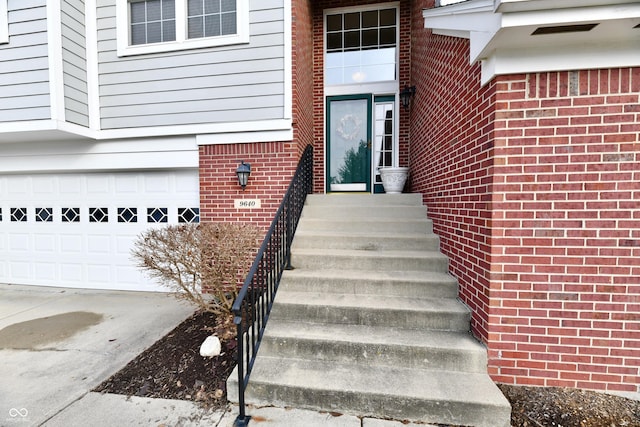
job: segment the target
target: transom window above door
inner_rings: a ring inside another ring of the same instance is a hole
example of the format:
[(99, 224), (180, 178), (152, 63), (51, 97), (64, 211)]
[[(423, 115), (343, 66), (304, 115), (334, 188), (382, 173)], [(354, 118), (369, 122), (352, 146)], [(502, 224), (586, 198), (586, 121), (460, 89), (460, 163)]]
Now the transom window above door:
[(118, 55), (123, 56), (128, 55), (159, 52), (242, 43), (249, 43), (249, 21), (248, 0), (117, 0)]
[(398, 15), (396, 7), (367, 10), (353, 11), (337, 13), (333, 12), (326, 14), (325, 25), (325, 85), (353, 84), (370, 82), (395, 81), (397, 77)]

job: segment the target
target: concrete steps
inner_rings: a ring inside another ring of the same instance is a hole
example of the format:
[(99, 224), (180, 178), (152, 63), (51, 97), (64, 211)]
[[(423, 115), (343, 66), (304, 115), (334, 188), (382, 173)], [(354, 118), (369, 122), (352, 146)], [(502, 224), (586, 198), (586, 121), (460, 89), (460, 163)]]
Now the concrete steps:
[[(431, 423), (496, 427), (509, 427), (510, 406), (486, 373), (486, 349), (469, 334), (470, 311), (457, 300), (457, 282), (448, 272), (448, 260), (438, 251), (439, 245), (419, 194), (379, 195), (309, 195), (292, 247), (292, 270), (284, 273), (245, 396), (248, 403), (332, 411), (356, 415)], [(228, 380), (228, 393), (230, 401), (237, 401), (237, 376), (235, 372)]]

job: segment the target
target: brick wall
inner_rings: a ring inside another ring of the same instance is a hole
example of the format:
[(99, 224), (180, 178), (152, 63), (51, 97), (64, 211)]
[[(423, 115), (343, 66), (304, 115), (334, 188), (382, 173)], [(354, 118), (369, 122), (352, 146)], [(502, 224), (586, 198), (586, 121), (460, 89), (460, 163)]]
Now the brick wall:
[(450, 269), (460, 282), (460, 298), (473, 310), (472, 330), (489, 348), (489, 373), (498, 382), (547, 386), (564, 386), (613, 391), (638, 392), (640, 353), (640, 69), (610, 69), (497, 77), (481, 88), (479, 66), (468, 64), (468, 41), (432, 35), (415, 16), (420, 8), (429, 7), (429, 1), (415, 2), (411, 71), (418, 90), (411, 113), (410, 151), (413, 191), (422, 192), (437, 233), (441, 236), (441, 248), (451, 258)]
[(420, 11), (431, 4), (431, 0), (415, 3), (412, 37), (412, 52), (411, 71), (417, 90), (411, 112), (411, 139), (410, 160), (412, 191), (423, 193), (429, 216), (434, 222), (434, 230), (441, 238), (441, 250), (450, 258), (450, 271), (459, 281), (459, 296), (472, 310), (472, 329), (474, 334), (486, 342), (490, 336), (487, 323), (489, 318), (491, 193), (493, 142), (492, 136), (495, 89), (493, 83), (481, 88), (479, 65), (469, 66), (468, 40), (432, 35), (425, 29)]
[[(298, 152), (296, 142), (272, 142), (266, 143), (231, 144), (200, 146), (199, 151), (200, 203), (201, 221), (230, 221), (251, 222), (265, 229), (269, 226), (289, 184), (298, 162)], [(243, 192), (239, 185), (235, 171), (242, 160), (251, 164), (251, 173), (247, 187)], [(234, 199), (261, 199), (261, 209), (235, 209)]]
[(292, 22), (293, 30), (292, 39), (293, 99), (293, 122), (294, 136), (300, 155), (307, 145), (312, 145), (314, 138), (314, 111), (313, 104), (314, 100), (313, 63), (313, 24), (311, 0), (297, 0), (292, 2)]
[(530, 74), (496, 78), (495, 151), (491, 270), (492, 283), (490, 329), (490, 370), (496, 380), (509, 383), (575, 387), (615, 391), (638, 392), (640, 349), (640, 68)]

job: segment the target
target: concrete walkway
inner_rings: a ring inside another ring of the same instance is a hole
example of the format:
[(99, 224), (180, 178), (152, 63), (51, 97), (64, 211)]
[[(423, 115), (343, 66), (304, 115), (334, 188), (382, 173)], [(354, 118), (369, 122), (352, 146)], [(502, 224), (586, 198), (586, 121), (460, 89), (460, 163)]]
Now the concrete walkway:
[[(94, 427), (111, 426), (210, 426), (231, 427), (237, 415), (237, 406), (225, 411), (212, 412), (186, 401), (143, 398), (90, 392), (100, 383), (118, 371), (143, 351), (189, 316), (194, 309), (166, 294), (112, 291), (100, 291), (0, 284), (0, 426)], [(295, 409), (289, 410), (274, 408), (249, 408), (247, 412), (254, 418), (250, 425), (269, 427), (399, 427), (407, 425), (399, 422), (327, 414)]]

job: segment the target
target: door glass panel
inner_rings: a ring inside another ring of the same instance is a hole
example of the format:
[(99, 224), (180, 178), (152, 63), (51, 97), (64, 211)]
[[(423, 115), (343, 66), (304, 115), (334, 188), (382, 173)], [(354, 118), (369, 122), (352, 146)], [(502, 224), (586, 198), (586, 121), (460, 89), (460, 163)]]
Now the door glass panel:
[(393, 166), (394, 152), (394, 106), (394, 101), (382, 102), (376, 101), (375, 106), (374, 145), (374, 158), (375, 178), (375, 183), (381, 183), (378, 167)]
[(330, 191), (367, 191), (370, 174), (370, 158), (368, 108), (369, 99), (352, 99), (348, 100), (337, 100), (329, 102), (329, 182)]

